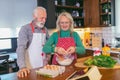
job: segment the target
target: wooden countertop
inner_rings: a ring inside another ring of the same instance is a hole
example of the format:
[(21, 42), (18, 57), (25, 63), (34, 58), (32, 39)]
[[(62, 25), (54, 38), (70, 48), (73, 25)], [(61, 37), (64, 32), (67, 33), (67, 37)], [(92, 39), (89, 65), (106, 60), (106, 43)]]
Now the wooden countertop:
[[(17, 78), (16, 73), (12, 73), (4, 75), (0, 75), (1, 79), (2, 80), (64, 80), (75, 71), (81, 69), (76, 67), (75, 68), (74, 64), (71, 65), (66, 67), (66, 69), (65, 73), (62, 74), (54, 78), (49, 78), (41, 76), (35, 73), (35, 70), (38, 70), (36, 69), (31, 70), (31, 72), (29, 76), (25, 78)], [(102, 74), (102, 76), (101, 80), (120, 80), (120, 69), (99, 69), (101, 74)]]

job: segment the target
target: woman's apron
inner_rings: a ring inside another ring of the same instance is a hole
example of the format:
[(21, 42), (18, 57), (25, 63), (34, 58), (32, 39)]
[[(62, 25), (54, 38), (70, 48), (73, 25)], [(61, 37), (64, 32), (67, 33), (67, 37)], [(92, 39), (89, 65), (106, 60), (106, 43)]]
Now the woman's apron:
[(43, 46), (46, 40), (46, 33), (44, 28), (44, 31), (41, 33), (34, 33), (34, 25), (33, 27), (32, 22), (30, 25), (33, 33), (33, 37), (32, 41), (27, 50), (26, 53), (25, 57), (26, 61), (25, 60), (26, 64), (26, 67), (30, 69), (32, 68), (36, 68), (41, 67), (44, 65), (45, 55), (42, 51)]
[[(61, 38), (60, 35), (59, 31), (58, 33), (59, 37), (58, 36), (58, 41), (56, 45), (56, 47), (61, 47), (65, 49), (66, 51), (69, 47), (73, 46), (74, 48), (76, 45), (73, 37), (70, 35), (70, 37)], [(57, 55), (54, 55), (58, 53), (56, 53), (53, 55), (52, 64), (58, 64), (56, 60)], [(77, 57), (76, 53), (71, 54), (74, 56), (74, 59), (77, 59)]]

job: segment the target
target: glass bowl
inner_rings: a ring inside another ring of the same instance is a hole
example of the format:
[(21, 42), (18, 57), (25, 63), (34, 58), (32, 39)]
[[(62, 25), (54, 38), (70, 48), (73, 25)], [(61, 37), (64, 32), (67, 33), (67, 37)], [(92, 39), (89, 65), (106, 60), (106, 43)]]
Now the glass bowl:
[(69, 65), (73, 62), (74, 58), (74, 56), (72, 55), (67, 55), (63, 56), (62, 57), (60, 56), (58, 57), (57, 55), (56, 60), (57, 61), (59, 65), (65, 66)]

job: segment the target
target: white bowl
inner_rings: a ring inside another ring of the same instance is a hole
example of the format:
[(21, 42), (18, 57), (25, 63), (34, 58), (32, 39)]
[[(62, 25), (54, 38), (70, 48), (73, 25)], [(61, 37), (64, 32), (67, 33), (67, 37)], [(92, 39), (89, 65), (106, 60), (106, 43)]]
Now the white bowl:
[(64, 60), (60, 60), (60, 59), (56, 57), (56, 59), (59, 65), (65, 66), (69, 65), (73, 62), (74, 58), (73, 56), (69, 58), (65, 58)]

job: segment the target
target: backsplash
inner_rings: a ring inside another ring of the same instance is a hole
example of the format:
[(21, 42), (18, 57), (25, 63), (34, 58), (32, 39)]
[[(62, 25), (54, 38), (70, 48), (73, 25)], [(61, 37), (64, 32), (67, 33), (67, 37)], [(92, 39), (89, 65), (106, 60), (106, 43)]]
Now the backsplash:
[[(80, 29), (77, 28), (73, 30), (76, 31), (80, 36), (85, 47), (88, 48), (93, 48), (97, 47), (101, 49), (103, 45), (103, 41), (104, 41), (104, 45), (108, 44), (110, 46), (114, 47), (115, 45), (115, 27), (114, 26), (112, 27), (103, 27), (99, 28), (101, 27), (95, 28), (78, 28)], [(57, 30), (55, 29), (49, 29), (49, 33), (50, 35)]]
[(114, 47), (115, 47), (115, 41), (116, 43), (115, 36), (115, 27), (114, 26), (112, 27), (103, 27), (99, 28), (101, 27), (97, 28), (85, 28), (78, 30), (80, 29), (74, 30), (78, 32), (81, 38), (83, 43), (86, 48), (93, 48), (97, 47), (101, 49), (103, 45), (103, 41), (104, 41), (104, 45), (108, 44), (109, 46)]

